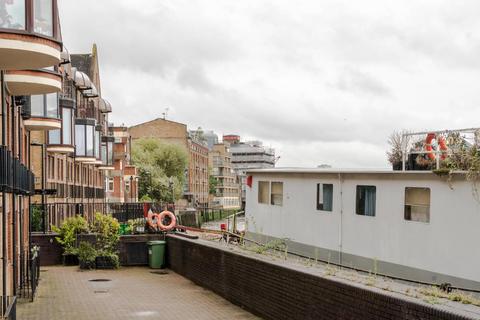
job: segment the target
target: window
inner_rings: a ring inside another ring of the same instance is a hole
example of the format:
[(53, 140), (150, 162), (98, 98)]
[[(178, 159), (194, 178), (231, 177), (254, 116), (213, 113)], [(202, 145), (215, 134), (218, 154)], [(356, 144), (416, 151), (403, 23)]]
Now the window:
[(8, 1), (1, 1), (3, 7), (0, 11), (0, 28), (17, 29), (25, 29), (25, 0), (12, 0)]
[(79, 156), (84, 156), (86, 152), (86, 147), (85, 149), (86, 144), (85, 139), (85, 126), (83, 125), (75, 125), (75, 129), (76, 149), (76, 155)]
[(86, 145), (86, 155), (91, 157), (94, 156), (94, 127), (89, 125), (87, 126), (86, 127), (86, 140), (87, 138)]
[(126, 194), (130, 193), (130, 180), (126, 179), (125, 182), (125, 193), (128, 193)]
[(282, 206), (283, 204), (283, 182), (272, 182), (271, 185), (271, 204), (274, 205)]
[(111, 178), (107, 178), (106, 189), (107, 192), (113, 192), (114, 190), (114, 178), (113, 178), (109, 177)]
[(404, 218), (405, 220), (423, 222), (429, 223), (430, 219), (430, 188), (406, 187), (405, 190), (405, 195)]
[(63, 115), (62, 116), (62, 124), (63, 140), (63, 144), (66, 145), (71, 145), (72, 143), (72, 133), (71, 135), (72, 129), (72, 110), (67, 108), (63, 108), (62, 111)]
[(258, 184), (258, 203), (269, 204), (270, 184), (268, 181), (259, 181)]
[(48, 36), (53, 36), (53, 13), (52, 0), (35, 0), (35, 9), (34, 14), (35, 18), (34, 25), (34, 32), (42, 34)]
[(376, 212), (376, 186), (368, 186), (358, 185), (356, 189), (356, 214), (358, 215), (371, 216), (375, 216)]
[(58, 130), (52, 130), (48, 131), (49, 139), (49, 141), (48, 139), (49, 144), (60, 144), (61, 142), (60, 129), (56, 129)]
[(317, 210), (328, 211), (332, 211), (333, 205), (333, 184), (317, 184)]

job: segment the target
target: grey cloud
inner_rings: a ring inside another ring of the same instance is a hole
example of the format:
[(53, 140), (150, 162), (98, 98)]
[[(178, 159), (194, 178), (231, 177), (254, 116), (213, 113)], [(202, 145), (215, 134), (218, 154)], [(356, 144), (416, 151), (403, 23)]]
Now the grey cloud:
[(181, 87), (186, 88), (190, 88), (197, 91), (201, 93), (207, 93), (215, 89), (215, 87), (207, 77), (204, 69), (199, 65), (194, 65), (190, 64), (181, 68), (177, 76), (177, 80)]
[(343, 0), (302, 1), (293, 5), (289, 0), (217, 0), (120, 0), (84, 1), (60, 0), (62, 27), (65, 44), (72, 53), (88, 52), (95, 41), (99, 49), (102, 86), (102, 93), (113, 105), (112, 121), (129, 125), (159, 117), (166, 106), (170, 107), (169, 119), (188, 124), (192, 128), (215, 129), (219, 134), (234, 133), (266, 141), (283, 153), (279, 165), (316, 165), (320, 163), (348, 166), (385, 166), (386, 139), (393, 130), (404, 128), (415, 130), (478, 126), (480, 98), (477, 86), (478, 82), (480, 23), (476, 15), (479, 5), (477, 1), (433, 1), (411, 2), (372, 0), (359, 2)]
[(385, 96), (390, 97), (391, 93), (390, 89), (380, 81), (373, 77), (367, 73), (357, 70), (350, 68), (346, 68), (341, 74), (338, 80), (333, 86), (344, 91), (349, 91), (357, 93), (369, 94), (377, 96)]

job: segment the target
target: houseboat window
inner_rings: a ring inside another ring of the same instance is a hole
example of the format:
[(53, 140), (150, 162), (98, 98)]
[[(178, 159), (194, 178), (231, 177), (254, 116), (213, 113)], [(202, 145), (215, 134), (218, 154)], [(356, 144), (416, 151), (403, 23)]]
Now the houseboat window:
[(283, 182), (272, 182), (271, 185), (271, 204), (274, 205), (282, 206), (283, 204)]
[(430, 188), (406, 187), (405, 190), (405, 197), (404, 216), (405, 220), (423, 222), (430, 222)]
[(358, 185), (356, 189), (356, 214), (360, 215), (369, 216), (375, 216), (376, 210), (376, 186), (370, 186)]
[(328, 211), (332, 211), (333, 203), (333, 184), (317, 184), (317, 210)]
[(267, 181), (259, 181), (258, 184), (258, 203), (262, 203), (267, 204), (269, 203), (270, 185), (271, 184)]

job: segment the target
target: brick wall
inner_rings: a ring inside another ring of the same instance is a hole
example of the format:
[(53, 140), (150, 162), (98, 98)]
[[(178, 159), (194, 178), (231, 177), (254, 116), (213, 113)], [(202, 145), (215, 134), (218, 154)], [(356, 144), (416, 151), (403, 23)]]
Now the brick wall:
[(423, 319), (468, 319), (468, 318), (450, 313), (436, 306), (432, 306), (407, 297), (403, 298), (392, 294), (387, 294), (338, 281), (323, 278), (271, 263), (233, 253), (222, 249), (204, 245), (198, 242), (173, 236), (167, 236), (167, 262), (172, 270), (186, 277), (199, 285), (211, 290), (232, 302), (266, 319)]
[(63, 263), (62, 258), (63, 249), (59, 243), (55, 239), (56, 234), (33, 234), (31, 239), (32, 245), (36, 245), (40, 247), (40, 262), (41, 266), (56, 265)]

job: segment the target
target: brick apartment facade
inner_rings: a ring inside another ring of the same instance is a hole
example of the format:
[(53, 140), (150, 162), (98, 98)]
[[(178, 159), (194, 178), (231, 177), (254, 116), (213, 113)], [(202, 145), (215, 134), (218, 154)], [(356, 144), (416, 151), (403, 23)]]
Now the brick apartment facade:
[[(32, 272), (32, 246), (29, 238), (33, 227), (41, 227), (44, 232), (49, 232), (51, 224), (60, 225), (65, 218), (79, 214), (91, 220), (95, 212), (104, 209), (106, 201), (105, 182), (110, 171), (115, 171), (114, 153), (115, 131), (108, 123), (108, 115), (112, 110), (111, 105), (102, 97), (97, 49), (94, 44), (91, 54), (70, 55), (63, 47), (58, 14), (57, 1), (21, 0), (0, 3), (0, 83), (1, 113), (0, 176), (1, 244), (0, 248), (1, 312), (5, 311), (12, 298), (28, 291)], [(128, 163), (121, 163), (123, 176), (131, 179), (129, 200), (136, 200), (135, 168)], [(26, 12), (16, 16), (15, 12)], [(40, 223), (35, 219), (41, 217)]]
[(128, 202), (138, 202), (138, 180), (136, 167), (130, 164), (131, 146), (131, 139), (126, 126), (119, 126), (117, 127), (110, 127), (109, 130), (113, 138), (113, 170), (108, 171), (106, 175), (106, 194), (107, 202), (119, 202), (123, 203)]
[(198, 141), (195, 137), (190, 135), (185, 124), (180, 123), (164, 119), (159, 118), (154, 120), (143, 123), (133, 126), (128, 129), (133, 141), (140, 138), (154, 138), (159, 140), (164, 143), (174, 144), (182, 147), (188, 154), (188, 167), (186, 177), (186, 183), (184, 187), (184, 196), (188, 201), (190, 205), (199, 206), (208, 206), (208, 147), (204, 142)]

